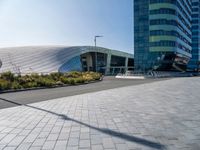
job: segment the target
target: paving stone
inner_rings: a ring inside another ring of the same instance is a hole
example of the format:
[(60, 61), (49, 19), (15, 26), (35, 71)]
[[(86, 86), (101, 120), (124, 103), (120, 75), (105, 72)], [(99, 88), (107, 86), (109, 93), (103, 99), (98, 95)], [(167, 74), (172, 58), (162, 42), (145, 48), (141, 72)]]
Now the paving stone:
[(60, 132), (58, 139), (61, 140), (68, 140), (69, 136), (69, 133), (63, 133), (65, 132), (61, 133)]
[(21, 133), (22, 129), (17, 129), (17, 128), (13, 130), (9, 133), (13, 134), (17, 134)]
[(80, 132), (80, 127), (78, 127), (74, 126), (74, 128), (72, 125), (71, 131), (74, 132)]
[(51, 131), (52, 135), (54, 133), (59, 133), (60, 132), (62, 127), (58, 126), (57, 126), (53, 127), (53, 129)]
[(78, 146), (69, 146), (68, 145), (67, 150), (78, 150)]
[(19, 133), (19, 135), (23, 136), (30, 135), (28, 134), (32, 131), (30, 130), (21, 130), (23, 131)]
[(119, 150), (128, 150), (128, 146), (125, 144), (116, 144), (116, 149)]
[(70, 138), (68, 142), (68, 146), (71, 147), (78, 146), (79, 142), (79, 139), (77, 138)]
[(25, 138), (24, 143), (33, 143), (37, 137), (39, 133), (37, 134), (30, 134)]
[(3, 133), (8, 133), (12, 131), (13, 130), (15, 129), (13, 128), (8, 128), (10, 127), (6, 128), (0, 132)]
[(57, 141), (55, 146), (54, 150), (65, 150), (67, 146), (67, 141)]
[(103, 150), (103, 146), (101, 145), (92, 145), (92, 150)]
[(13, 140), (16, 136), (16, 134), (7, 134), (5, 137), (0, 140), (0, 145), (8, 144), (9, 142)]
[(45, 138), (38, 138), (40, 139), (36, 139), (33, 143), (32, 146), (37, 147), (43, 146), (46, 140)]
[(41, 147), (30, 147), (29, 150), (41, 150), (43, 148)]
[(80, 132), (76, 131), (70, 133), (70, 138), (79, 138), (80, 134)]
[(56, 141), (58, 139), (59, 133), (55, 133), (57, 134), (49, 134), (48, 138), (47, 136), (47, 141)]
[(81, 133), (89, 133), (90, 129), (85, 127), (86, 128), (81, 128)]
[(92, 145), (95, 145), (102, 144), (102, 138), (98, 135), (94, 135), (96, 136), (92, 135), (91, 136), (91, 141)]
[(20, 144), (17, 148), (17, 150), (25, 150), (29, 149), (32, 143), (24, 143)]
[(7, 145), (0, 145), (0, 150), (3, 150), (6, 146)]
[(17, 136), (7, 145), (10, 146), (17, 146), (21, 144), (19, 143), (23, 143), (22, 142), (25, 138), (25, 136)]
[(53, 149), (55, 145), (56, 141), (46, 141), (43, 146), (42, 149), (46, 150)]
[(90, 134), (86, 132), (87, 133), (82, 132), (84, 133), (81, 132), (80, 137), (81, 140), (85, 140), (83, 139), (88, 140), (90, 139)]
[(115, 148), (115, 146), (112, 140), (112, 138), (104, 138), (103, 141), (103, 146), (105, 149), (109, 149), (112, 148), (110, 149)]
[(79, 148), (89, 148), (90, 146), (90, 140), (80, 140), (79, 143)]
[(7, 146), (9, 147), (5, 147), (4, 150), (14, 150), (18, 147), (13, 147)]
[(7, 134), (5, 133), (1, 133), (0, 136), (0, 140), (4, 138)]
[(38, 136), (37, 138), (47, 138), (49, 134), (49, 132), (41, 132)]

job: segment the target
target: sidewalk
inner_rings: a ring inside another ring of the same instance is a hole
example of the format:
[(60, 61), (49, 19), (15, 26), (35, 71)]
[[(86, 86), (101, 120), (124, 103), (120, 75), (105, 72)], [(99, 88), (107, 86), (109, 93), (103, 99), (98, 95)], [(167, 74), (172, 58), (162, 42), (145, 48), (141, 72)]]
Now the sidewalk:
[(177, 78), (175, 79), (162, 81), (134, 86), (120, 88), (74, 96), (46, 101), (32, 104), (22, 105), (6, 99), (1, 99), (19, 106), (0, 110), (0, 149), (7, 150), (17, 149), (18, 150), (41, 150), (39, 149), (49, 150), (53, 149), (58, 150), (79, 150), (86, 150), (90, 149), (95, 150), (99, 150), (103, 149), (108, 150), (124, 150), (128, 149), (133, 150), (178, 149), (183, 150), (194, 149), (200, 149), (200, 96), (199, 92), (200, 82), (200, 78)]

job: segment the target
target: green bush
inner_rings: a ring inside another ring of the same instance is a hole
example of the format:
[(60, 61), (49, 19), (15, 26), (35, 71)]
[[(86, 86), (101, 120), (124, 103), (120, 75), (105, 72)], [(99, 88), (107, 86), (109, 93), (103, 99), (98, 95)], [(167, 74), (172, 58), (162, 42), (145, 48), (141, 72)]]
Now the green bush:
[(48, 74), (43, 75), (39, 75), (35, 73), (30, 75), (20, 76), (13, 76), (15, 75), (10, 72), (7, 72), (0, 74), (0, 90), (15, 89), (27, 88), (40, 87), (51, 87), (57, 85), (61, 85), (65, 84), (74, 85), (80, 83), (90, 82), (91, 81), (98, 80), (101, 78), (101, 74), (93, 72), (82, 72), (72, 71), (74, 72), (64, 73), (52, 73), (48, 75)]
[(88, 74), (92, 77), (93, 80), (99, 80), (100, 79), (102, 75), (100, 73), (94, 72), (85, 72)]
[(63, 73), (57, 72), (56, 73), (52, 73), (50, 74), (50, 78), (56, 81), (59, 81), (61, 79), (59, 78), (63, 76)]
[(75, 83), (76, 83), (74, 78), (61, 77), (60, 79), (62, 83), (67, 84), (75, 85)]
[(70, 78), (77, 78), (81, 76), (82, 76), (82, 72), (73, 71), (71, 72), (65, 73), (64, 76)]
[(74, 78), (76, 84), (77, 83), (85, 83), (85, 82), (84, 78), (80, 77), (78, 78)]
[(13, 72), (12, 74), (9, 70), (8, 72), (1, 73), (0, 78), (8, 81), (14, 81), (14, 77), (15, 79)]
[(40, 77), (40, 75), (36, 73), (32, 73), (29, 77), (29, 78), (36, 79)]
[(24, 84), (23, 83), (23, 88), (29, 88), (38, 87), (38, 86), (37, 82), (28, 82)]
[(56, 81), (56, 83), (55, 84), (59, 86), (63, 86), (64, 84), (64, 83), (60, 81)]
[(37, 80), (36, 81), (38, 85), (38, 86), (45, 87), (45, 86), (47, 87), (51, 87), (57, 84), (56, 83), (54, 80), (53, 80), (49, 78), (45, 77), (41, 77)]
[(60, 81), (65, 84), (70, 84), (70, 83), (67, 77), (63, 76), (61, 78), (60, 76)]
[(73, 78), (68, 78), (68, 80), (69, 84), (74, 85), (76, 84), (75, 79)]
[(21, 85), (22, 85), (26, 83), (26, 81), (23, 77), (19, 77), (15, 80)]
[(21, 89), (22, 87), (23, 86), (18, 83), (20, 82), (14, 81), (11, 86), (12, 89)]
[(0, 79), (0, 90), (6, 90), (10, 89), (11, 84), (10, 83), (9, 81), (2, 79)]
[(14, 80), (17, 82), (21, 85), (23, 86), (25, 84), (30, 82), (34, 82), (36, 80), (34, 78), (28, 75), (24, 76), (18, 77)]
[(88, 82), (91, 81), (93, 81), (94, 80), (90, 73), (88, 72), (87, 72), (83, 74), (83, 79)]

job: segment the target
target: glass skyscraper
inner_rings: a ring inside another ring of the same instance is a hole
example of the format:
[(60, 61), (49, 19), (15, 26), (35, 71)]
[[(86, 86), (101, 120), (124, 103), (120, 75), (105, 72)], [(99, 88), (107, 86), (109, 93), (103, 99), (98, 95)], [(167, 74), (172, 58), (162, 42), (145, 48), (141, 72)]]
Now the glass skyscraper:
[(192, 0), (192, 57), (188, 65), (188, 70), (194, 71), (198, 69), (200, 66), (199, 67), (200, 55), (200, 0)]
[(186, 70), (187, 65), (191, 57), (192, 49), (191, 45), (192, 41), (192, 34), (191, 30), (192, 24), (191, 25), (192, 8), (192, 4), (191, 0), (134, 0), (134, 52), (135, 70), (144, 72), (150, 70)]

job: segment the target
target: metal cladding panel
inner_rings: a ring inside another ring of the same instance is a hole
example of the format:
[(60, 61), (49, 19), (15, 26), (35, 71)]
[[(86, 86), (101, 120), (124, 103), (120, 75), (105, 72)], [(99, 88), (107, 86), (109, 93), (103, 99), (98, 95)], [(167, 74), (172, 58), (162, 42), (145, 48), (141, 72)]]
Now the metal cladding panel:
[[(74, 65), (73, 67), (74, 64), (76, 69), (80, 70), (81, 66), (80, 62), (76, 61), (72, 61), (74, 57), (78, 57), (82, 54), (89, 52), (93, 52), (98, 51), (98, 52), (115, 54), (121, 56), (125, 56), (133, 59), (133, 55), (123, 52), (108, 49), (99, 47), (89, 46), (75, 46), (71, 47), (59, 46), (28, 46), (26, 47), (22, 47), (2, 48), (0, 50), (0, 59), (2, 63), (2, 65), (0, 69), (0, 72), (10, 71), (14, 73), (20, 73), (24, 74), (36, 72), (37, 73), (44, 73), (57, 72), (64, 69), (69, 70), (71, 67), (73, 71)], [(76, 65), (75, 62), (79, 62)], [(66, 64), (69, 63), (70, 61), (70, 64)]]

